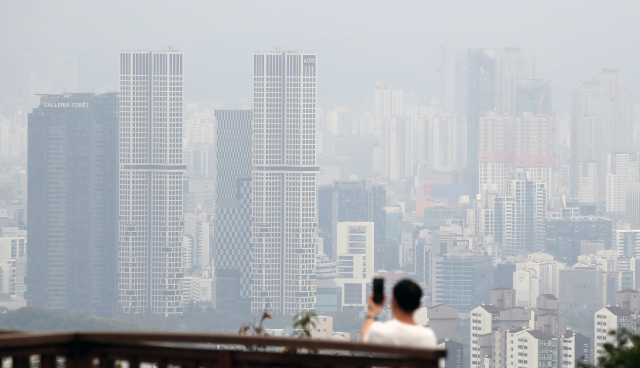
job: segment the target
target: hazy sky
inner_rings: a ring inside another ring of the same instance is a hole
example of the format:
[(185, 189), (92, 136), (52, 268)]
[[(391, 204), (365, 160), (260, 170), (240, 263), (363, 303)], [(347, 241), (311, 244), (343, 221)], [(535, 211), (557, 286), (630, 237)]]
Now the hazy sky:
[(391, 83), (409, 95), (424, 99), (439, 98), (439, 45), (442, 40), (461, 48), (523, 46), (523, 51), (538, 54), (538, 77), (549, 79), (558, 63), (554, 81), (554, 102), (558, 116), (569, 110), (572, 89), (604, 67), (619, 67), (634, 102), (640, 101), (640, 1), (450, 1), (246, 1), (161, 1), (155, 0), (49, 1), (0, 0), (0, 46), (3, 51), (18, 51), (77, 54), (79, 58), (79, 85), (83, 91), (98, 92), (118, 89), (118, 52), (124, 50), (158, 50), (172, 44), (185, 53), (185, 98), (187, 102), (220, 103), (230, 106), (250, 103), (252, 84), (252, 52), (272, 50), (274, 46), (318, 52), (318, 100), (320, 107), (349, 106), (367, 109), (372, 103), (372, 90), (379, 79)]

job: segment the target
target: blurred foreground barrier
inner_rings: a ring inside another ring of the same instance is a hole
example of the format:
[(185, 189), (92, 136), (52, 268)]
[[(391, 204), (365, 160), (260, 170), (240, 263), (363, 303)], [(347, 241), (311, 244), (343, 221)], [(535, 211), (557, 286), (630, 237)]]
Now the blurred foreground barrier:
[[(327, 368), (334, 367), (354, 368), (377, 367), (437, 367), (439, 358), (445, 358), (445, 350), (423, 350), (349, 342), (337, 342), (326, 340), (244, 336), (215, 334), (147, 332), (87, 332), (29, 333), (6, 331), (0, 334), (0, 354), (3, 358), (3, 366), (17, 368), (142, 368), (146, 367), (163, 368), (179, 367), (183, 368), (288, 367), (302, 368), (307, 367)], [(298, 351), (291, 354), (283, 351)]]

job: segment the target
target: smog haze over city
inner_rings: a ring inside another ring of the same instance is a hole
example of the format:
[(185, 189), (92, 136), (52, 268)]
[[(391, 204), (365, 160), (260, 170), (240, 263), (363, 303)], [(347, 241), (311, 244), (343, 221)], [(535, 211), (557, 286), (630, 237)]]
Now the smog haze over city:
[[(573, 368), (606, 357), (604, 344), (617, 342), (609, 330), (640, 332), (640, 69), (640, 1), (150, 1), (3, 1), (0, 9), (0, 329), (36, 331), (97, 330), (233, 333), (269, 314), (255, 334), (298, 337), (305, 316), (316, 322), (309, 332), (311, 339), (387, 343), (375, 334), (391, 331), (394, 322), (416, 325), (436, 338), (413, 346), (448, 351), (442, 366), (471, 368), (542, 367)], [(401, 279), (419, 285), (415, 307), (407, 309)], [(379, 280), (384, 280), (384, 305), (369, 300)]]

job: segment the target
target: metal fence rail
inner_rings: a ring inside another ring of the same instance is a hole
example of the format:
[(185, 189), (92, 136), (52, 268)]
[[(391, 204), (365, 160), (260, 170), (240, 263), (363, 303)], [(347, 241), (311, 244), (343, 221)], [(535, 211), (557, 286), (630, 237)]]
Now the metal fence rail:
[[(159, 368), (178, 366), (185, 368), (251, 368), (272, 367), (321, 368), (342, 367), (346, 368), (385, 367), (437, 367), (439, 359), (446, 356), (445, 350), (426, 350), (359, 343), (271, 337), (262, 337), (191, 333), (110, 332), (84, 332), (38, 333), (0, 332), (0, 356), (12, 358), (13, 368), (54, 368), (62, 366), (69, 368), (116, 368), (121, 361), (127, 362), (130, 368), (139, 368), (142, 362), (154, 364)], [(298, 348), (298, 354), (283, 353), (283, 348)]]

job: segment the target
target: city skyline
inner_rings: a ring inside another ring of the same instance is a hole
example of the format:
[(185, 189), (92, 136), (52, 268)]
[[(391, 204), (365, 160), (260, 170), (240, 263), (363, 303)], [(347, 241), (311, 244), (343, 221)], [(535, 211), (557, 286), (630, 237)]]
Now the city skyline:
[[(579, 4), (527, 4), (462, 2), (459, 6), (411, 1), (301, 4), (272, 0), (258, 3), (152, 4), (144, 0), (124, 6), (117, 0), (112, 4), (88, 3), (59, 10), (46, 3), (24, 16), (24, 4), (0, 4), (0, 300), (0, 325), (23, 314), (47, 313), (54, 329), (96, 326), (179, 332), (215, 332), (296, 337), (305, 318), (316, 323), (308, 334), (311, 339), (369, 341), (376, 326), (410, 323), (417, 334), (436, 334), (429, 348), (444, 347), (450, 352), (444, 368), (573, 368), (604, 355), (605, 343), (616, 343), (607, 331), (625, 327), (640, 335), (640, 75), (637, 50), (628, 47), (640, 33), (628, 24), (639, 4)], [(382, 279), (386, 305), (374, 306), (372, 295)], [(407, 310), (400, 295), (406, 286), (417, 305), (414, 311)], [(5, 25), (3, 7), (16, 16)]]

